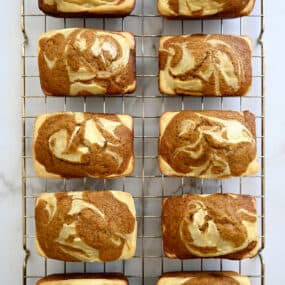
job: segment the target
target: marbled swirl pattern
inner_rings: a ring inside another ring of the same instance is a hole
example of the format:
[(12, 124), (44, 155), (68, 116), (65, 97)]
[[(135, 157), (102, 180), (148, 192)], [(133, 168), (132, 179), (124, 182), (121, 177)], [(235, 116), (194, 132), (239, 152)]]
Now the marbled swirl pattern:
[(255, 119), (254, 115), (247, 111), (243, 112), (223, 111), (182, 111), (180, 112), (168, 112), (163, 114), (160, 121), (159, 162), (161, 172), (166, 175), (198, 177), (201, 178), (228, 178), (238, 176), (245, 176), (257, 174), (258, 169), (256, 149), (255, 126)]
[(51, 258), (68, 261), (111, 261), (130, 258), (134, 255), (136, 242), (136, 233), (137, 229), (134, 202), (130, 194), (118, 191), (110, 191), (94, 192), (83, 191), (85, 192), (44, 193), (39, 196), (36, 203), (35, 215), (36, 225), (36, 243), (38, 251), (41, 255)]
[(92, 285), (129, 285), (127, 278), (123, 274), (117, 273), (74, 273), (68, 274), (57, 274), (49, 275), (39, 280), (35, 285)]
[(163, 37), (160, 42), (159, 57), (159, 65), (160, 69), (159, 78), (159, 84), (161, 93), (172, 95), (179, 94), (198, 96), (240, 96), (244, 95), (248, 92), (251, 85), (252, 78), (251, 51), (251, 44), (249, 38), (227, 35), (188, 35), (182, 36)]
[(162, 224), (164, 247), (165, 254), (170, 258), (174, 258), (215, 257), (222, 257), (238, 259), (255, 256), (258, 248), (257, 215), (256, 210), (256, 203), (254, 198), (246, 195), (224, 194), (212, 194), (210, 195), (186, 195), (175, 197), (166, 198), (163, 203)]
[(37, 174), (42, 177), (64, 178), (81, 177), (95, 177), (104, 178), (129, 175), (132, 171), (134, 162), (133, 155), (133, 121), (131, 117), (127, 115), (116, 115), (85, 113), (74, 113), (68, 112), (62, 113), (43, 114), (36, 119), (33, 150), (34, 154), (34, 164)]
[(161, 276), (157, 284), (158, 285), (251, 285), (249, 278), (240, 275), (234, 272), (176, 272), (174, 273), (166, 273)]
[(158, 9), (161, 15), (168, 17), (201, 18), (230, 18), (244, 16), (249, 14), (252, 10), (255, 4), (255, 0), (158, 0)]
[(135, 5), (135, 0), (39, 0), (39, 5), (42, 10), (47, 13), (56, 16), (62, 16), (66, 15), (70, 16), (77, 16), (100, 15), (114, 15), (123, 16), (129, 14), (133, 9)]
[(83, 96), (101, 94), (110, 94), (129, 93), (134, 91), (136, 85), (135, 76), (135, 43), (134, 38), (130, 33), (124, 32), (114, 32), (86, 29), (65, 29), (63, 30), (51, 31), (42, 35), (39, 41), (39, 59), (38, 57), (41, 84), (42, 88), (46, 95), (63, 96), (74, 96), (79, 95)]

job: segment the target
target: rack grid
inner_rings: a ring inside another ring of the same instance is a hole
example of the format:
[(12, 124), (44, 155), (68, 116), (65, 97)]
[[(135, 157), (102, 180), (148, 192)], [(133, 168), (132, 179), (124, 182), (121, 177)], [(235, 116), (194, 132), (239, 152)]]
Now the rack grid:
[[(253, 285), (264, 284), (264, 266), (262, 254), (265, 243), (265, 146), (264, 142), (265, 120), (264, 75), (264, 49), (262, 39), (264, 28), (264, 0), (257, 0), (252, 15), (238, 19), (196, 20), (167, 20), (158, 15), (155, 0), (137, 0), (136, 7), (132, 14), (124, 18), (113, 18), (93, 19), (89, 18), (73, 19), (68, 18), (58, 19), (44, 15), (37, 7), (37, 0), (21, 0), (21, 21), (24, 40), (22, 48), (22, 153), (23, 247), (25, 255), (23, 266), (23, 285), (33, 285), (39, 279), (49, 274), (77, 272), (122, 272), (129, 278), (130, 284), (154, 285), (162, 272), (179, 271), (232, 270), (249, 276)], [(134, 197), (137, 210), (138, 230), (137, 249), (135, 257), (131, 260), (106, 263), (75, 263), (50, 260), (36, 255), (34, 244), (34, 204), (37, 194), (45, 191), (56, 192), (83, 189), (95, 190), (110, 189), (129, 191)], [(31, 150), (33, 124), (36, 116), (44, 112), (54, 112), (56, 111), (84, 111), (110, 113), (127, 113), (133, 116), (135, 121), (135, 149), (136, 167), (133, 175), (125, 178), (106, 180), (84, 178), (57, 180), (38, 178), (33, 171)], [(187, 109), (250, 110), (256, 114), (257, 122), (257, 141), (260, 170), (256, 176), (223, 180), (166, 177), (160, 174), (157, 163), (158, 122), (161, 112)], [(85, 27), (134, 32), (137, 44), (137, 91), (133, 94), (74, 98), (64, 97), (45, 97), (40, 89), (37, 66), (37, 40), (39, 35), (48, 30), (68, 27)], [(215, 193), (213, 192), (251, 194), (257, 198), (260, 244), (260, 248), (257, 258), (240, 261), (232, 261), (220, 259), (171, 260), (163, 257), (160, 224), (161, 201), (163, 197), (185, 193)], [(157, 67), (159, 38), (163, 35), (172, 34), (189, 34), (192, 33), (248, 34), (253, 40), (253, 86), (250, 94), (245, 97), (220, 98), (179, 96), (175, 97), (164, 96), (159, 93), (157, 83)]]

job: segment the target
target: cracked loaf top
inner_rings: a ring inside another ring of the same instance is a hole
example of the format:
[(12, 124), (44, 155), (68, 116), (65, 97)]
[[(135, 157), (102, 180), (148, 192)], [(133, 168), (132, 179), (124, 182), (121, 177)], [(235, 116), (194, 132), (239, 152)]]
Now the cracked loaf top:
[(215, 285), (251, 285), (250, 281), (248, 277), (242, 276), (237, 273), (233, 272), (172, 272), (170, 273), (166, 273), (161, 276), (157, 284), (158, 285), (210, 285), (208, 284)]
[(256, 145), (256, 137), (255, 116), (251, 113), (247, 111), (242, 112), (228, 111), (183, 111), (179, 112), (167, 112), (162, 115), (160, 121), (159, 156), (158, 155), (160, 169), (163, 174), (171, 176), (186, 176), (202, 178), (227, 178), (253, 175), (257, 173), (258, 169)]
[(163, 202), (162, 219), (162, 227), (164, 252), (167, 257), (183, 259), (203, 257), (208, 258), (219, 257), (233, 259), (240, 259), (252, 257), (256, 255), (258, 250), (258, 238), (257, 221), (256, 202), (254, 198), (246, 195), (224, 194), (196, 195), (186, 195), (166, 198)]
[(248, 93), (252, 82), (251, 43), (249, 38), (242, 36), (220, 35), (207, 35), (193, 34), (195, 35), (175, 36), (162, 37), (160, 41), (159, 54), (159, 82), (160, 92), (170, 95), (182, 94), (196, 96), (242, 96)]
[(65, 29), (61, 30), (50, 31), (42, 35), (39, 40), (38, 61), (41, 86), (45, 95), (56, 96), (83, 96), (105, 94), (115, 94), (130, 93), (134, 91), (136, 87), (135, 60), (135, 41), (133, 35), (127, 32), (111, 32), (92, 29)]
[(158, 9), (161, 15), (166, 17), (175, 18), (231, 18), (245, 16), (250, 14), (254, 7), (255, 1), (256, 0), (194, 0), (158, 0)]
[(129, 14), (133, 9), (135, 5), (135, 0), (39, 0), (39, 7), (43, 12), (53, 16), (60, 17), (67, 17), (96, 16), (124, 16)]
[(125, 176), (132, 174), (134, 166), (133, 143), (133, 119), (129, 115), (109, 114), (79, 113), (64, 112), (66, 113), (53, 113), (40, 115), (36, 120), (34, 129), (33, 150), (33, 158), (35, 170), (38, 176), (46, 178), (74, 178), (83, 177), (106, 178)]
[(36, 246), (40, 255), (50, 258), (67, 261), (81, 261), (92, 262), (96, 261), (103, 262), (130, 258), (134, 255), (136, 246), (136, 234), (137, 230), (136, 215), (134, 203), (132, 196), (128, 193), (119, 191), (85, 191), (79, 192), (41, 193), (36, 202), (35, 214), (36, 228)]
[(117, 273), (87, 273), (83, 274), (58, 274), (50, 275), (41, 279), (37, 282), (37, 285), (67, 285), (65, 284), (72, 285), (108, 285), (127, 285), (129, 284), (127, 279), (125, 278), (123, 274)]

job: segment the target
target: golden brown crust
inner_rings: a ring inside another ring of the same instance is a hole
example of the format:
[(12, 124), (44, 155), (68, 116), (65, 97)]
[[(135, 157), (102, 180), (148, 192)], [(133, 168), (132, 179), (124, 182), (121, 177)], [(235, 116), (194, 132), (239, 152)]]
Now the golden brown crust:
[[(41, 11), (48, 15), (56, 17), (95, 17), (93, 16), (100, 17), (120, 17), (129, 15), (135, 7), (136, 0), (114, 0), (113, 3), (107, 0), (106, 3), (100, 5), (95, 3), (91, 6), (87, 7), (84, 7), (84, 4), (88, 3), (89, 4), (87, 0), (82, 0), (80, 4), (72, 4), (67, 0), (38, 0), (39, 7)], [(45, 2), (51, 2), (49, 4)]]
[(158, 0), (158, 5), (157, 3), (159, 13), (163, 16), (172, 19), (199, 19), (232, 18), (245, 16), (249, 15), (252, 11), (255, 4), (255, 0), (214, 0), (198, 1), (192, 0), (188, 1), (182, 0)]
[(242, 112), (226, 111), (182, 111), (180, 112), (167, 112), (162, 115), (160, 120), (159, 154), (158, 159), (161, 172), (166, 175), (171, 176), (186, 176), (204, 178), (226, 178), (253, 175), (257, 173), (258, 169), (256, 145), (255, 116), (251, 113), (247, 111)]
[(65, 29), (63, 30), (49, 31), (41, 36), (39, 42), (38, 61), (41, 85), (43, 92), (48, 96), (83, 96), (107, 94), (118, 94), (133, 93), (136, 87), (135, 60), (135, 40), (133, 34), (126, 32), (111, 32), (92, 29)]
[(89, 280), (103, 279), (117, 281), (124, 281), (126, 285), (129, 285), (128, 280), (123, 274), (119, 273), (84, 273), (86, 274), (78, 273), (72, 273), (70, 274), (56, 274), (50, 275), (41, 279), (37, 282), (37, 285), (43, 285), (47, 284), (52, 281), (56, 281), (73, 280), (82, 280), (91, 279)]
[(85, 191), (81, 192), (75, 192), (43, 193), (37, 198), (35, 211), (36, 233), (36, 246), (40, 255), (50, 258), (67, 261), (83, 261), (92, 262), (97, 261), (101, 262), (118, 260), (131, 258), (134, 254), (136, 245), (136, 234), (137, 228), (134, 202), (131, 195), (125, 192), (115, 191)]
[(249, 38), (243, 36), (221, 35), (204, 35), (194, 34), (196, 35), (173, 36), (162, 37), (160, 41), (159, 56), (159, 84), (160, 92), (165, 94), (172, 95), (182, 94), (196, 96), (242, 96), (247, 94), (250, 89), (252, 81), (251, 46), (251, 42)]
[(98, 114), (90, 113), (76, 113), (67, 112), (63, 113), (53, 113), (40, 115), (36, 120), (34, 129), (33, 148), (33, 160), (35, 170), (38, 176), (45, 178), (75, 178), (84, 177), (107, 178), (126, 176), (130, 175), (134, 171), (133, 122), (132, 117), (127, 115)]
[(256, 209), (256, 202), (253, 197), (246, 195), (225, 194), (195, 195), (190, 194), (186, 195), (166, 198), (163, 200), (162, 219), (162, 228), (164, 252), (167, 257), (183, 259), (202, 257), (208, 258), (217, 257), (232, 259), (240, 259), (252, 257), (257, 254), (258, 246), (257, 216)]
[(242, 276), (237, 273), (233, 272), (172, 272), (170, 273), (166, 273), (161, 276), (157, 284), (158, 285), (174, 285), (172, 284), (179, 285), (210, 285), (208, 284), (215, 285), (251, 285), (250, 281), (248, 277)]

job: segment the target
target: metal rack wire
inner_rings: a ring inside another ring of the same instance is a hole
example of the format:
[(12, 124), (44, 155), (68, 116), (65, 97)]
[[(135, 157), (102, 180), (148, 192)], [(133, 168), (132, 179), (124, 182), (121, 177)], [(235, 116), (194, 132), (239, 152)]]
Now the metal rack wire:
[[(263, 0), (257, 0), (255, 11), (251, 16), (232, 20), (188, 20), (170, 21), (162, 18), (157, 14), (152, 14), (156, 9), (155, 0), (137, 0), (136, 10), (129, 17), (114, 19), (57, 19), (46, 16), (37, 9), (37, 0), (22, 0), (21, 19), (24, 42), (22, 48), (22, 184), (23, 210), (23, 247), (25, 254), (23, 266), (23, 284), (34, 284), (41, 277), (54, 273), (83, 272), (123, 272), (129, 279), (131, 284), (155, 284), (158, 276), (163, 272), (184, 270), (233, 270), (249, 276), (253, 285), (264, 284), (264, 266), (262, 253), (265, 243), (264, 203), (265, 199), (265, 159), (264, 132), (265, 128), (264, 79), (264, 51), (262, 37), (264, 30), (264, 13)], [(82, 189), (115, 189), (131, 192), (135, 199), (139, 226), (136, 256), (130, 261), (124, 261), (102, 264), (58, 262), (39, 257), (34, 250), (34, 237), (33, 218), (34, 200), (38, 193), (45, 191), (65, 191)], [(111, 180), (77, 179), (59, 181), (39, 179), (33, 172), (31, 164), (31, 146), (33, 120), (39, 114), (47, 111), (81, 111), (128, 113), (134, 116), (135, 122), (135, 146), (136, 168), (134, 175), (126, 178)], [(257, 141), (260, 172), (253, 177), (224, 180), (203, 180), (187, 178), (173, 178), (165, 177), (159, 173), (157, 165), (157, 155), (158, 121), (161, 113), (170, 110), (183, 110), (185, 109), (228, 109), (241, 110), (248, 109), (257, 114)], [(138, 89), (135, 94), (81, 98), (48, 98), (41, 94), (36, 65), (36, 43), (38, 34), (53, 28), (63, 28), (72, 26), (91, 27), (114, 30), (128, 30), (135, 34), (137, 42), (137, 71)], [(254, 195), (258, 202), (260, 237), (260, 248), (258, 256), (254, 260), (232, 261), (220, 259), (199, 259), (183, 261), (166, 259), (162, 254), (160, 223), (161, 201), (164, 196), (175, 195), (189, 192), (194, 193), (232, 192)], [(157, 87), (157, 48), (159, 37), (166, 34), (187, 34), (189, 33), (222, 33), (249, 34), (254, 40), (253, 60), (254, 64), (253, 89), (249, 96), (241, 98), (194, 98), (185, 96), (169, 97), (160, 94)]]

